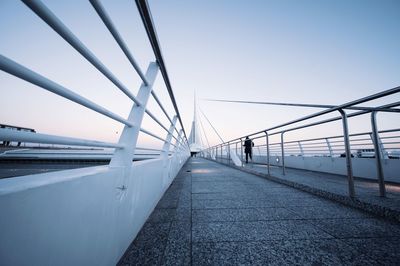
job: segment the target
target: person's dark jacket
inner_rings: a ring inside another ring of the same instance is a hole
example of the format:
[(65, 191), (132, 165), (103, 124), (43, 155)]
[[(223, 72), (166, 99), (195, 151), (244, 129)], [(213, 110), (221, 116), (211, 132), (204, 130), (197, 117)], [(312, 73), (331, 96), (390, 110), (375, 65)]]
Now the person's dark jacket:
[(254, 144), (250, 139), (246, 139), (244, 143), (245, 151), (245, 153), (251, 153), (251, 150), (254, 145)]

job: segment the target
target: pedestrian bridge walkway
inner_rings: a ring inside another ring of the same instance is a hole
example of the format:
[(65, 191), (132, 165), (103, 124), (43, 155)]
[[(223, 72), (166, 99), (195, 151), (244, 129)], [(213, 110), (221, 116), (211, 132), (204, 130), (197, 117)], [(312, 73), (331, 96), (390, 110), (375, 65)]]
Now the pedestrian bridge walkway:
[(371, 212), (377, 215), (400, 221), (400, 183), (388, 182), (385, 184), (386, 192), (386, 197), (379, 197), (379, 185), (377, 180), (358, 178), (355, 179), (355, 191), (356, 197), (351, 199), (348, 195), (348, 181), (346, 176), (292, 168), (287, 168), (284, 175), (281, 167), (274, 166), (270, 166), (270, 175), (268, 175), (267, 165), (256, 163), (243, 164), (243, 167), (235, 167), (232, 162), (225, 159), (217, 158), (217, 162), (223, 163), (235, 168), (267, 178), (274, 181), (300, 189), (304, 191), (337, 201), (350, 206)]
[(184, 166), (120, 261), (120, 265), (158, 265), (162, 264), (195, 265), (211, 265), (261, 264), (286, 265), (325, 264), (336, 265), (347, 264), (369, 265), (373, 264), (398, 265), (400, 258), (400, 227), (398, 223), (385, 220), (364, 212), (316, 196), (309, 193), (207, 160), (199, 158), (192, 158)]

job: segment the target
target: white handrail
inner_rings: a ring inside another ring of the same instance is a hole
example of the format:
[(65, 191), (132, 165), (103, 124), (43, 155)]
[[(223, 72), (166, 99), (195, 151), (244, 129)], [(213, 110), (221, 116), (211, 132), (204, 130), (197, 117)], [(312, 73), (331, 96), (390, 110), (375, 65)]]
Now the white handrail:
[(88, 108), (129, 126), (133, 126), (133, 124), (118, 115), (91, 101), (68, 89), (58, 84), (35, 72), (0, 54), (0, 69), (12, 75), (16, 76), (51, 92)]
[(122, 82), (116, 78), (114, 74), (87, 48), (63, 23), (60, 19), (56, 17), (52, 11), (45, 6), (40, 0), (33, 1), (27, 0), (21, 0), (33, 11), (45, 22), (63, 38), (85, 58), (105, 76), (124, 93), (132, 100), (138, 105), (142, 105), (136, 98)]
[(0, 139), (5, 140), (25, 142), (35, 143), (58, 144), (67, 145), (88, 146), (92, 147), (115, 148), (123, 148), (123, 146), (119, 144), (88, 140), (76, 138), (58, 136), (45, 134), (35, 133), (31, 132), (21, 131), (6, 129), (0, 129)]

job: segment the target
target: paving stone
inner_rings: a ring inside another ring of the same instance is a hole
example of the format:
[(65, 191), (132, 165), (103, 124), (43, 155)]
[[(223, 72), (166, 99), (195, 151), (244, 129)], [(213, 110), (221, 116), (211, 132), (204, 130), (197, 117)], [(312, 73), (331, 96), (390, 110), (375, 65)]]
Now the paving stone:
[[(276, 168), (272, 170), (271, 174), (275, 179), (285, 183), (290, 182), (298, 187), (302, 185), (308, 186), (307, 190), (313, 193), (317, 193), (325, 197), (337, 200), (337, 196), (348, 197), (348, 182), (346, 176), (336, 175), (332, 174), (287, 168), (286, 175), (282, 175), (281, 171)], [(357, 199), (363, 203), (362, 205), (356, 205), (351, 201), (347, 201), (347, 204), (351, 206), (357, 206), (382, 217), (386, 217), (400, 222), (400, 194), (399, 185), (386, 185), (387, 195), (385, 198), (379, 197), (379, 187), (376, 180), (355, 179), (355, 188)], [(251, 170), (265, 175), (265, 168), (258, 165), (256, 165)], [(321, 190), (327, 193), (321, 194)]]
[(165, 265), (189, 265), (191, 262), (191, 226), (190, 222), (185, 223), (179, 222), (173, 222), (171, 226), (167, 243), (162, 264)]
[(339, 240), (331, 239), (325, 239), (321, 240), (290, 240), (272, 241), (250, 242), (219, 242), (193, 243), (193, 249), (192, 253), (193, 259), (193, 265), (375, 265), (378, 263), (373, 259), (355, 249), (351, 249), (343, 245)]
[(167, 245), (168, 235), (170, 227), (170, 223), (160, 223), (154, 224), (150, 223), (146, 223), (134, 241), (128, 249), (123, 259), (120, 263), (120, 265), (155, 265), (160, 264), (161, 260), (163, 256), (166, 245)]
[(400, 225), (374, 218), (366, 218), (364, 219), (327, 219), (309, 220), (311, 223), (332, 235), (338, 238), (348, 238), (371, 237), (400, 237)]
[(191, 217), (191, 212), (192, 212), (191, 208), (177, 208), (176, 210), (175, 221), (182, 222), (186, 222), (190, 223), (192, 218)]
[(277, 207), (300, 206), (313, 206), (328, 207), (336, 204), (328, 201), (323, 201), (317, 198), (307, 198), (275, 197), (263, 198), (259, 199), (249, 198), (242, 198), (238, 197), (234, 199), (208, 199), (204, 200), (194, 199), (192, 201), (192, 209), (203, 209), (226, 208), (246, 208), (269, 207)]
[(169, 209), (173, 208), (177, 208), (179, 200), (179, 198), (170, 198), (172, 199), (166, 198), (162, 198), (164, 199), (160, 200), (156, 207), (156, 209), (168, 208)]
[(300, 216), (284, 208), (277, 207), (279, 208), (260, 208), (238, 209), (209, 209), (193, 210), (192, 215), (192, 223), (216, 222), (233, 221), (233, 222), (244, 221), (259, 221), (278, 220), (297, 219), (301, 219)]
[(236, 198), (245, 199), (280, 199), (284, 198), (286, 199), (291, 198), (295, 199), (306, 198), (318, 198), (315, 196), (307, 193), (290, 190), (284, 190), (280, 191), (274, 190), (267, 190), (259, 192), (260, 191), (250, 193), (246, 192), (238, 192), (232, 193), (226, 192), (204, 193), (193, 193), (192, 198), (196, 200), (207, 199), (238, 199)]
[(366, 238), (362, 239), (358, 238), (359, 239), (347, 239), (341, 240), (352, 248), (356, 249), (360, 252), (366, 253), (371, 255), (379, 264), (386, 265), (391, 265), (396, 266), (400, 265), (400, 238)]
[(363, 212), (344, 206), (332, 204), (328, 206), (326, 205), (322, 207), (320, 206), (306, 206), (298, 207), (300, 206), (293, 207), (289, 206), (288, 209), (294, 212), (300, 216), (306, 219), (317, 219), (336, 218), (334, 219), (341, 218), (367, 218), (373, 216)]
[(162, 208), (158, 209), (156, 208), (152, 213), (147, 221), (147, 222), (152, 223), (162, 223), (171, 222), (176, 219), (175, 218), (176, 213), (176, 209), (168, 209)]
[(282, 204), (278, 204), (278, 203), (274, 201), (270, 201), (255, 199), (247, 199), (237, 198), (235, 199), (227, 199), (197, 200), (193, 199), (192, 202), (192, 208), (195, 209), (208, 209), (231, 208), (247, 208), (268, 207), (273, 207), (279, 205), (284, 205)]
[(199, 223), (192, 223), (192, 240), (198, 242), (209, 242), (232, 241), (254, 241), (278, 239), (293, 239), (328, 238), (332, 238), (332, 237), (316, 227), (308, 223), (301, 220), (282, 220), (278, 221), (268, 221), (246, 222), (221, 222)]
[[(121, 260), (119, 265), (308, 265), (399, 265), (400, 225), (372, 217), (364, 213), (284, 185), (272, 182), (262, 178), (198, 158), (192, 158), (182, 169), (167, 191), (146, 223)], [(308, 179), (305, 177), (294, 176), (290, 178)]]

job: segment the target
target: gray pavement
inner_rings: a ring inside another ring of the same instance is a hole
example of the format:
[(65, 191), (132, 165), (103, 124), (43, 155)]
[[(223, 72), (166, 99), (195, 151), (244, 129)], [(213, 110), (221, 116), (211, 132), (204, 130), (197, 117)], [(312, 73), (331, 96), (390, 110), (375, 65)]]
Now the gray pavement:
[(199, 158), (193, 158), (188, 161), (158, 204), (146, 223), (121, 260), (119, 265), (400, 265), (400, 224), (379, 218), (372, 215), (254, 175)]
[[(267, 177), (267, 169), (266, 165), (254, 164), (245, 164), (243, 168), (237, 167), (237, 168), (247, 172), (259, 174), (263, 176), (285, 184), (293, 186), (315, 194), (339, 201), (345, 204), (363, 209), (385, 217), (400, 221), (400, 184), (386, 184), (386, 197), (383, 198), (379, 196), (379, 187), (377, 181), (364, 179), (355, 179), (355, 184), (356, 200), (351, 200), (348, 196), (348, 181), (346, 176), (309, 171), (290, 168), (286, 168), (286, 174), (283, 175), (281, 167), (270, 167), (270, 174), (272, 177)], [(223, 163), (227, 163), (226, 159)]]

